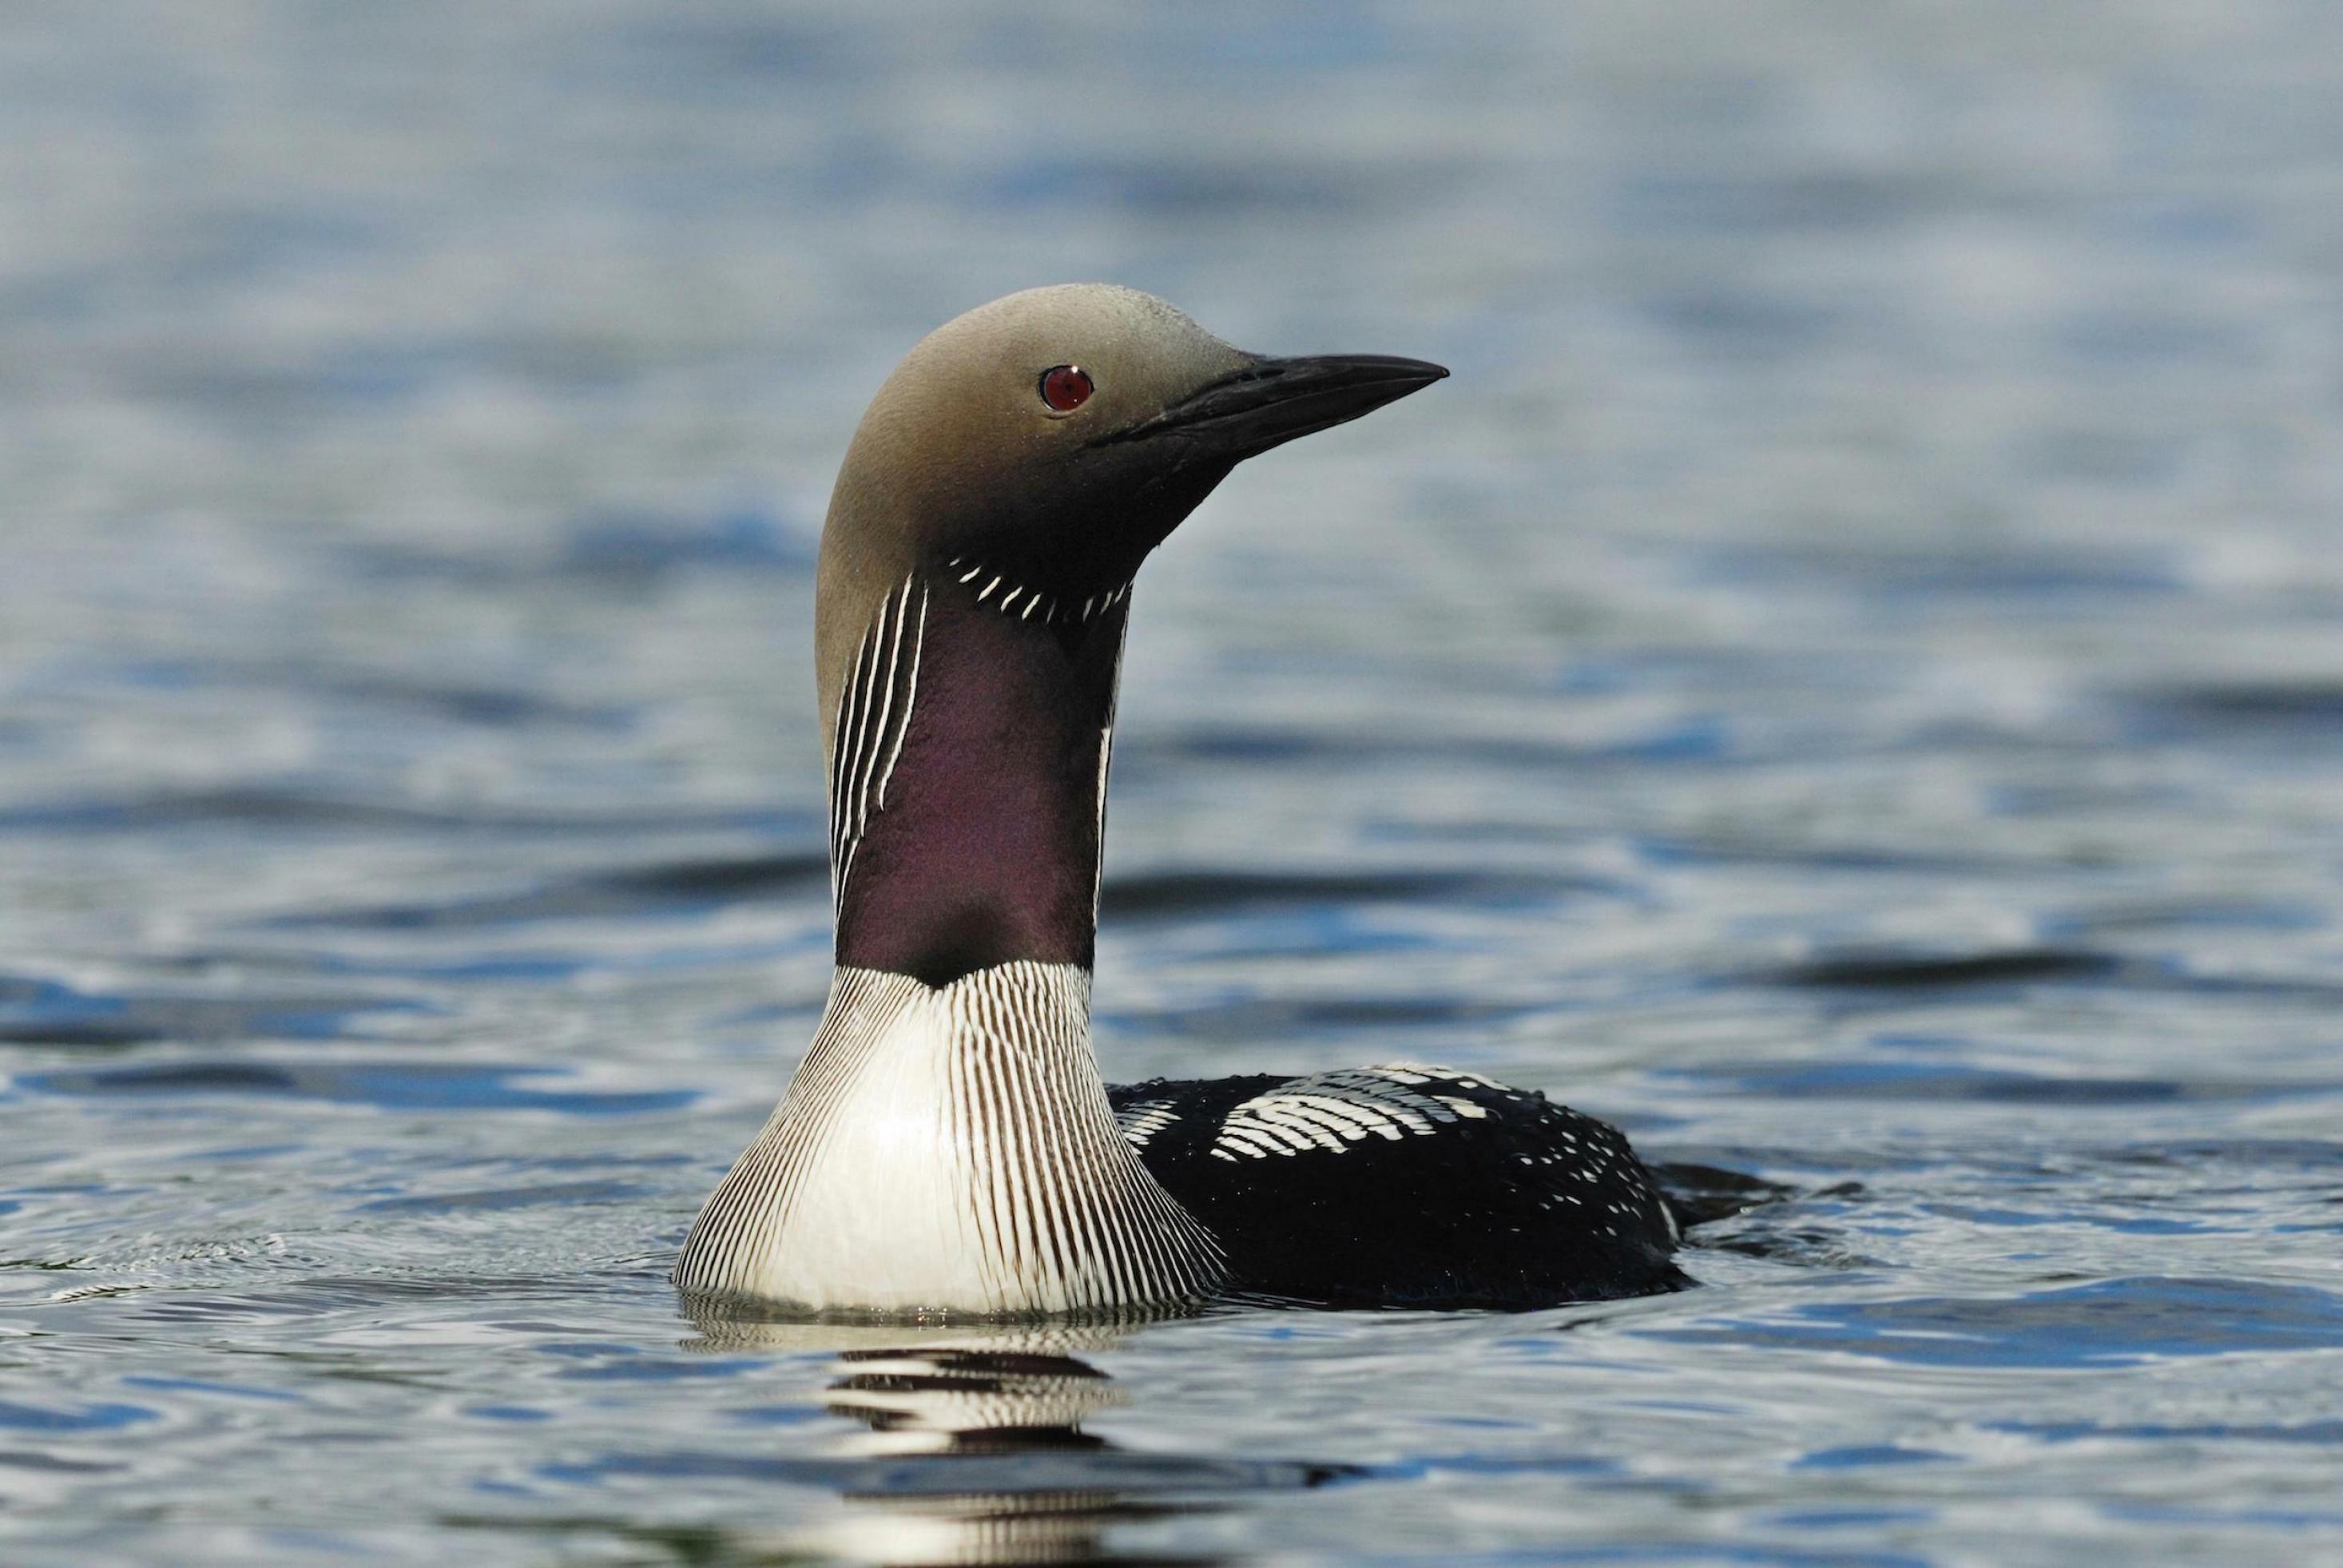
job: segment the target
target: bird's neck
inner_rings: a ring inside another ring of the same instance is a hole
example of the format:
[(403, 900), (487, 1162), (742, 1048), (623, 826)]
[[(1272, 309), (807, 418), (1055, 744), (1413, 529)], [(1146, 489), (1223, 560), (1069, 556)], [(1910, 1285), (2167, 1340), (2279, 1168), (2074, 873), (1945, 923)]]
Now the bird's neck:
[(851, 657), (831, 722), (831, 811), (839, 969), (823, 1020), (779, 1109), (699, 1216), (675, 1276), (687, 1290), (789, 1302), (816, 1310), (1046, 1313), (1170, 1306), (1206, 1294), (1224, 1271), (1215, 1242), (1149, 1173), (1117, 1127), (1089, 1040), (1089, 1002), (1106, 776), (1127, 592), (1033, 604), (1028, 586), (970, 564), (903, 578), (884, 595)]
[(840, 966), (908, 975), (935, 986), (1012, 960), (1089, 967), (1093, 956), (1107, 772), (1128, 586), (1078, 602), (1011, 579), (1009, 573), (971, 559), (907, 575), (882, 598), (846, 668), (830, 723), (830, 805), (837, 958)]

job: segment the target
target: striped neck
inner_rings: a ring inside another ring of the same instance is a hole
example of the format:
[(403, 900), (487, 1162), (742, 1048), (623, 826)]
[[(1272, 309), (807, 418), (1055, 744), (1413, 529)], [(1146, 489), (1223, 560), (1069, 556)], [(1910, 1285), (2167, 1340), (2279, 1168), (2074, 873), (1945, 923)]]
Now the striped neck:
[(839, 964), (915, 977), (938, 987), (985, 969), (1020, 960), (1085, 967), (1092, 962), (1107, 768), (1122, 639), (1128, 618), (1128, 583), (1080, 601), (1012, 580), (1008, 571), (970, 560), (908, 574), (882, 596), (848, 663), (830, 724), (830, 817)]
[(1014, 960), (933, 986), (909, 975), (841, 966), (818, 1034), (778, 1109), (699, 1215), (674, 1274), (686, 1292), (779, 1302), (802, 1310), (1020, 1316), (1180, 1305), (1208, 1294), (1225, 1271), (1215, 1242), (1149, 1174), (1116, 1126), (1089, 1041), (1089, 971), (1080, 966)]

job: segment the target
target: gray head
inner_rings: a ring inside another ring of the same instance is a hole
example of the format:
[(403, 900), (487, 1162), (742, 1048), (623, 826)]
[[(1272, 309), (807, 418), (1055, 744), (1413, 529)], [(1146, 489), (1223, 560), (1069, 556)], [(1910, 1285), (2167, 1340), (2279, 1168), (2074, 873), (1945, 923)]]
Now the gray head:
[(1161, 300), (1123, 287), (1078, 284), (1019, 292), (956, 318), (917, 345), (879, 390), (847, 453), (824, 531), (818, 585), (817, 662), (831, 791), (840, 962), (941, 980), (1011, 959), (1088, 963), (1092, 940), (1106, 755), (1129, 587), (1142, 560), (1242, 459), (1358, 417), (1446, 376), (1437, 365), (1369, 355), (1277, 359), (1235, 349)]
[(1141, 561), (1240, 461), (1295, 437), (1351, 420), (1447, 375), (1439, 366), (1369, 355), (1275, 359), (1234, 348), (1160, 298), (1115, 285), (1077, 284), (1027, 289), (976, 308), (934, 330), (905, 357), (875, 396), (852, 441), (837, 481), (822, 541), (817, 660), (826, 723), (833, 716), (844, 664), (882, 595), (907, 572), (960, 558), (984, 562), (1054, 601), (1074, 605), (1128, 585)]

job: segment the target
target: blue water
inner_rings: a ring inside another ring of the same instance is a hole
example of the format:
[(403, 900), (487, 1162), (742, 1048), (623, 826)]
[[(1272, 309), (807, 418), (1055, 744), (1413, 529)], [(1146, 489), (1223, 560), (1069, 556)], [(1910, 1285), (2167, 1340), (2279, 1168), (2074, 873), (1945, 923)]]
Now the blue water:
[[(1853, 1563), (2343, 1561), (2343, 18), (2329, 6), (1375, 5), (222, 4), (19, 6), (0, 23), (0, 1547), (14, 1563), (1020, 1561)], [(1251, 465), (1171, 542), (1140, 584), (1121, 713), (1098, 991), (1102, 1057), (1121, 1080), (1428, 1057), (1541, 1088), (1625, 1126), (1652, 1157), (1754, 1172), (1785, 1195), (1695, 1233), (1685, 1294), (1516, 1317), (1224, 1312), (1148, 1325), (983, 1334), (689, 1321), (662, 1278), (692, 1211), (777, 1096), (824, 995), (829, 927), (809, 659), (810, 564), (834, 462), (877, 378), (927, 327), (1011, 286), (1088, 276), (1151, 287), (1246, 346), (1421, 355), (1456, 372), (1420, 398)]]

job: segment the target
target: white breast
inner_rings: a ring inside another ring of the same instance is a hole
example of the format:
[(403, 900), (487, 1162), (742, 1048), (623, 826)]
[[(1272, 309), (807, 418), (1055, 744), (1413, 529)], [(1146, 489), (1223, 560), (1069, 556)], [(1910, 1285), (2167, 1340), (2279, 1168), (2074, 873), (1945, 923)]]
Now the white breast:
[(675, 1272), (685, 1290), (758, 1298), (804, 1309), (1022, 1314), (1167, 1305), (1207, 1294), (1224, 1271), (1214, 1242), (1147, 1172), (1118, 1130), (1088, 1040), (1089, 974), (1080, 967), (1019, 961), (980, 971), (940, 988), (886, 971), (840, 969), (818, 1036), (772, 1119), (700, 1212)]

